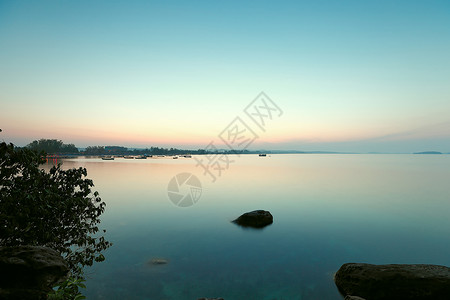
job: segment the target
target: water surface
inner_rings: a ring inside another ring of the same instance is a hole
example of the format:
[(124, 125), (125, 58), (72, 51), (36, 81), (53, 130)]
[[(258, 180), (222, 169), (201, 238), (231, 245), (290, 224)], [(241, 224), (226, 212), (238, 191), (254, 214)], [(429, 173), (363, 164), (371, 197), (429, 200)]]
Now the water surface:
[[(106, 261), (87, 269), (88, 278), (86, 294), (89, 299), (131, 299), (184, 300), (202, 297), (222, 297), (227, 300), (320, 299), (343, 299), (337, 291), (332, 279), (334, 272), (345, 262), (390, 263), (426, 263), (450, 265), (450, 219), (448, 215), (450, 207), (450, 155), (353, 155), (298, 154), (261, 157), (254, 155), (232, 156), (234, 161), (215, 183), (204, 175), (193, 159), (181, 158), (177, 160), (166, 158), (139, 160), (126, 160), (121, 158), (111, 161), (89, 158), (68, 159), (64, 161), (64, 168), (84, 166), (108, 207), (102, 218), (102, 226), (107, 229), (107, 238), (115, 244), (105, 252)], [(201, 180), (203, 187), (201, 199), (193, 207), (179, 208), (168, 200), (167, 185), (171, 178), (180, 172), (191, 172)], [(271, 211), (275, 222), (262, 230), (243, 229), (229, 222), (244, 212), (262, 208)], [(148, 263), (154, 257), (169, 259), (169, 264), (155, 266)]]

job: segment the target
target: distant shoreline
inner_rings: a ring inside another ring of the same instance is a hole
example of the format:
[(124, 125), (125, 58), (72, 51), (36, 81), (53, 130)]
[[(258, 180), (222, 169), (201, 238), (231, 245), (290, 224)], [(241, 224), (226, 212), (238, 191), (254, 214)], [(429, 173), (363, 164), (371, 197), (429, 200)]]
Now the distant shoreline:
[[(361, 153), (355, 152), (326, 152), (322, 151), (300, 152), (263, 152), (253, 151), (242, 153), (234, 153), (231, 151), (226, 152), (220, 152), (198, 153), (190, 154), (193, 152), (187, 152), (183, 154), (147, 155), (148, 158), (155, 157), (168, 157), (190, 155), (200, 156), (207, 155), (254, 155), (265, 154), (269, 155), (288, 154), (320, 154), (355, 155), (446, 155), (450, 154), (450, 153), (434, 152), (429, 151), (425, 152), (405, 153), (389, 153), (379, 152), (375, 153), (371, 152), (366, 153), (362, 152)], [(128, 157), (140, 156), (140, 154), (128, 154), (130, 153), (122, 154), (85, 154), (81, 153), (77, 154), (57, 153), (46, 155), (46, 158), (75, 158), (82, 157), (91, 158), (114, 157), (119, 157), (130, 156)]]

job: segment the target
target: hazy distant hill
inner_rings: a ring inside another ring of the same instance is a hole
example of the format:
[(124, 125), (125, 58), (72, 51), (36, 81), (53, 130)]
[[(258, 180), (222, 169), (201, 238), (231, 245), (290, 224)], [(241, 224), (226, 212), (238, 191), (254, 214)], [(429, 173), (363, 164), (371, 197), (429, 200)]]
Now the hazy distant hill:
[(425, 151), (423, 152), (417, 152), (413, 154), (443, 154), (442, 152), (434, 151)]

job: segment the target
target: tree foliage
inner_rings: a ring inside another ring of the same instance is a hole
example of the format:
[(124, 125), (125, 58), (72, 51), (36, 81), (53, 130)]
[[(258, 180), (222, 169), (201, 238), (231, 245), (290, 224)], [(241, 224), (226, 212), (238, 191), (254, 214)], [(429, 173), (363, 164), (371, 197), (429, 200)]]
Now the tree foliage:
[(102, 201), (97, 192), (92, 192), (93, 182), (86, 178), (88, 172), (83, 168), (65, 170), (61, 169), (60, 165), (52, 167), (48, 172), (41, 169), (39, 165), (44, 162), (43, 158), (45, 154), (28, 149), (15, 149), (12, 144), (7, 144), (3, 142), (0, 146), (0, 246), (31, 245), (38, 245), (47, 246), (59, 251), (69, 264), (73, 274), (81, 274), (82, 267), (92, 265), (94, 261), (102, 261), (105, 257), (100, 253), (109, 247), (110, 243), (102, 236), (98, 236), (100, 219), (100, 215), (104, 212), (106, 203)]
[(81, 294), (80, 289), (85, 289), (86, 287), (84, 283), (86, 281), (82, 278), (74, 278), (70, 277), (59, 285), (57, 289), (48, 294), (47, 300), (65, 300), (69, 299), (78, 300), (86, 299), (86, 297)]
[(85, 149), (84, 154), (87, 155), (102, 155), (106, 154), (105, 147), (101, 146), (89, 146)]
[(46, 153), (53, 154), (57, 153), (60, 154), (76, 154), (79, 152), (75, 145), (73, 144), (64, 144), (61, 140), (53, 139), (39, 139), (41, 140), (36, 140), (31, 143), (27, 145), (27, 148), (40, 152), (41, 151), (45, 151)]

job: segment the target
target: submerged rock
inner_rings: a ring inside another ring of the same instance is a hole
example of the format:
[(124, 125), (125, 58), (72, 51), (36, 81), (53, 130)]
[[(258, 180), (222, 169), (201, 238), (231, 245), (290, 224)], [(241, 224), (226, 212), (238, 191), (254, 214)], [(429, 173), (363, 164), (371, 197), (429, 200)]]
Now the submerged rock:
[(344, 300), (366, 300), (366, 299), (356, 296), (347, 295)]
[(150, 264), (157, 265), (168, 264), (169, 261), (167, 259), (161, 258), (154, 258), (150, 260)]
[(449, 299), (450, 291), (450, 268), (444, 266), (419, 264), (403, 265), (398, 264), (388, 265), (376, 265), (357, 263), (349, 263), (342, 265), (335, 276), (335, 282), (338, 288), (343, 295), (356, 295), (364, 298), (368, 300), (389, 300), (393, 299), (416, 300), (432, 300)]
[(247, 227), (262, 228), (273, 223), (273, 217), (269, 211), (261, 210), (256, 210), (254, 211), (245, 213), (233, 221), (232, 222), (241, 226)]
[(37, 246), (18, 246), (16, 247), (0, 247), (0, 299), (44, 299), (53, 286), (67, 278), (69, 269), (66, 262), (57, 251), (47, 247)]

